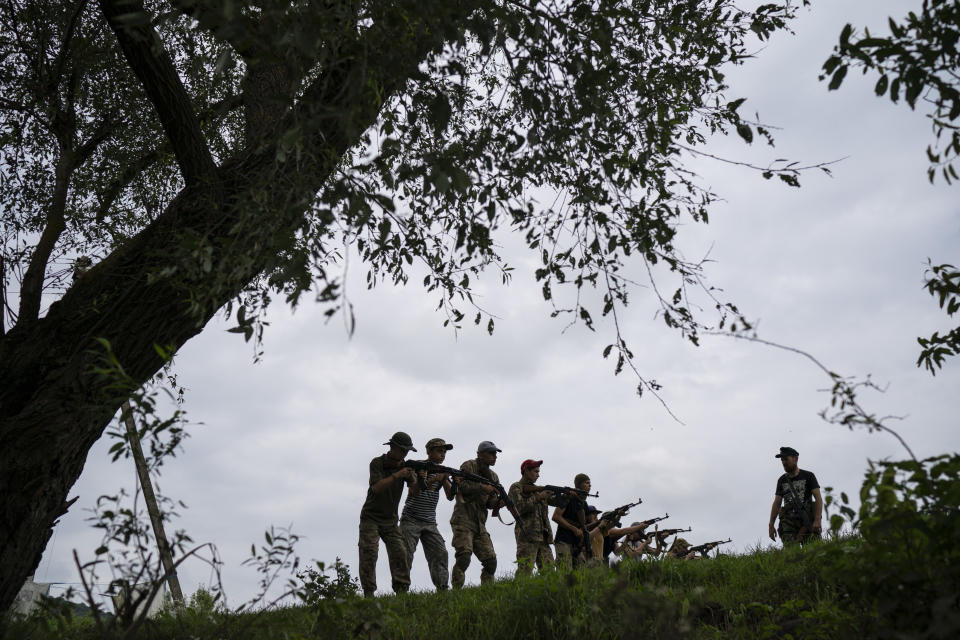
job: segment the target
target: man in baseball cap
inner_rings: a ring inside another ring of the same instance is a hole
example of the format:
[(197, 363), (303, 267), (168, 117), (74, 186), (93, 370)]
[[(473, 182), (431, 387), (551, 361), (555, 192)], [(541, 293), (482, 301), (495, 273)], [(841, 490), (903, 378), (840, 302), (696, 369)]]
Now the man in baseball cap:
[[(453, 533), (452, 544), (455, 550), (455, 563), (451, 577), (452, 588), (458, 589), (462, 587), (465, 581), (465, 571), (469, 567), (472, 556), (476, 555), (482, 566), (480, 579), (482, 583), (493, 582), (497, 566), (497, 556), (490, 537), (485, 526), (488, 509), (498, 508), (504, 505), (491, 485), (461, 479), (452, 516), (450, 522)], [(462, 463), (460, 470), (482, 476), (499, 485), (499, 478), (491, 468), (496, 463), (497, 455), (501, 451), (492, 441), (481, 441), (477, 448), (477, 458)]]
[[(418, 544), (422, 541), (424, 554), (427, 561), (432, 582), (438, 591), (447, 590), (449, 578), (448, 565), (448, 552), (445, 545), (445, 541), (437, 526), (436, 513), (441, 486), (447, 500), (453, 500), (455, 494), (450, 475), (443, 473), (435, 473), (428, 475), (426, 469), (418, 472), (421, 490), (418, 494), (408, 493), (400, 521), (400, 528), (408, 550), (408, 560), (411, 565)], [(442, 466), (446, 453), (454, 447), (441, 438), (432, 438), (426, 444), (425, 448), (428, 455), (427, 462)]]
[[(589, 543), (585, 530), (585, 525), (589, 521), (588, 510), (592, 506), (586, 504), (585, 499), (578, 498), (569, 500), (565, 507), (558, 507), (554, 509), (551, 519), (558, 524), (555, 540), (555, 545), (558, 563), (576, 567), (583, 563), (586, 558), (586, 554), (582, 552)], [(574, 478), (574, 488), (589, 492), (592, 486), (590, 477), (584, 473), (579, 473)]]
[[(823, 503), (819, 483), (814, 473), (798, 468), (799, 452), (790, 446), (782, 446), (774, 457), (780, 459), (785, 473), (778, 478), (768, 526), (768, 533), (771, 540), (775, 540), (778, 533), (784, 545), (798, 542), (803, 544), (812, 539), (820, 539)], [(776, 530), (773, 525), (779, 515), (779, 525)]]
[(483, 441), (478, 445), (477, 452), (480, 453), (484, 452), (489, 453), (497, 453), (502, 452), (493, 442), (489, 441)]
[(548, 513), (548, 506), (565, 506), (567, 498), (548, 490), (539, 490), (536, 484), (540, 475), (540, 470), (543, 460), (526, 459), (520, 466), (521, 478), (510, 486), (509, 496), (515, 504), (523, 526), (514, 528), (516, 543), (517, 574), (529, 574), (535, 564), (539, 572), (555, 561), (550, 545), (554, 542), (551, 522)]
[(419, 492), (414, 471), (403, 466), (404, 459), (409, 451), (416, 451), (412, 444), (412, 438), (406, 433), (398, 430), (386, 444), (390, 447), (388, 452), (372, 459), (369, 466), (369, 483), (366, 500), (361, 510), (359, 530), (359, 578), (365, 596), (372, 597), (376, 590), (376, 567), (380, 539), (385, 543), (389, 561), (393, 589), (396, 593), (408, 591), (410, 585), (409, 562), (406, 545), (397, 524), (398, 518), (397, 512), (404, 484), (408, 484), (408, 493), (415, 495)]

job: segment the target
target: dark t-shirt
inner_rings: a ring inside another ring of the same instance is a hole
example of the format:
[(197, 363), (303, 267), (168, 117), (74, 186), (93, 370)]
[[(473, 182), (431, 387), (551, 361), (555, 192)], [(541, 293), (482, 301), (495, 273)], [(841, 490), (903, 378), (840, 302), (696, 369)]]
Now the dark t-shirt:
[(811, 502), (813, 490), (819, 488), (820, 486), (814, 473), (801, 469), (795, 477), (791, 478), (785, 473), (778, 478), (776, 486), (775, 495), (781, 496), (784, 502), (789, 504), (790, 500), (790, 491), (788, 487), (788, 482), (793, 485), (793, 489), (796, 496), (802, 500), (804, 504)]
[(608, 558), (613, 552), (615, 548), (615, 541), (612, 536), (604, 536), (603, 547), (603, 557)]
[(398, 507), (405, 482), (405, 479), (394, 479), (387, 489), (378, 494), (374, 493), (371, 488), (378, 482), (400, 468), (396, 463), (391, 460), (385, 454), (372, 459), (369, 466), (369, 482), (367, 496), (360, 515), (361, 519), (371, 520), (380, 524), (396, 524), (398, 516)]
[[(579, 514), (585, 510), (586, 502), (579, 500), (571, 500), (563, 511), (562, 517), (573, 526), (578, 526), (581, 521)], [(574, 533), (565, 527), (558, 524), (555, 541), (570, 544), (576, 544), (579, 542)]]

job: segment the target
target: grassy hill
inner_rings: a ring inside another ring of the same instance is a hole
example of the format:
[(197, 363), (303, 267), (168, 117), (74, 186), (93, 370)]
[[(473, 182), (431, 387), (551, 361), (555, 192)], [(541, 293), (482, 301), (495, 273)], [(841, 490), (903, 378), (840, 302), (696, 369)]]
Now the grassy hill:
[[(517, 638), (846, 638), (882, 636), (886, 622), (869, 594), (851, 585), (846, 559), (861, 553), (862, 540), (854, 538), (798, 548), (690, 561), (627, 561), (612, 569), (590, 568), (501, 581), (482, 587), (442, 593), (418, 593), (366, 600), (354, 596), (322, 599), (312, 604), (244, 614), (225, 613), (198, 599), (184, 612), (144, 623), (132, 637), (163, 639), (186, 638), (275, 639), (316, 638), (488, 639)], [(47, 616), (9, 626), (10, 637), (39, 639), (122, 637), (120, 630), (100, 632), (89, 618), (56, 621)]]

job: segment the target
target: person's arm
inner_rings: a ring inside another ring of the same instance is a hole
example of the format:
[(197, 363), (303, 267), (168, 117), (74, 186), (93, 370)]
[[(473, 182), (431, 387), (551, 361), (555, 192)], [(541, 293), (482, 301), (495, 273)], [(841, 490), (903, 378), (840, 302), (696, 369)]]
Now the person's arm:
[(370, 488), (373, 493), (378, 494), (388, 489), (394, 481), (402, 479), (406, 480), (410, 489), (411, 494), (415, 495), (419, 493), (419, 488), (416, 483), (416, 474), (411, 468), (402, 468), (395, 471), (393, 473), (384, 475), (378, 479), (373, 476), (380, 475), (371, 468), (371, 484)]
[(655, 539), (655, 535), (653, 532), (646, 534), (646, 537), (637, 548), (631, 550), (632, 555), (642, 555), (645, 553), (650, 553), (653, 555), (659, 555), (659, 551), (654, 551), (649, 549), (649, 544)]
[[(461, 496), (467, 501), (484, 501), (489, 499), (489, 495), (496, 491), (492, 486), (482, 483), (469, 480), (465, 478), (460, 478), (459, 481)], [(478, 470), (472, 460), (463, 463), (460, 468), (463, 471), (480, 475)]]
[(638, 532), (642, 532), (646, 527), (642, 523), (637, 525), (633, 525), (629, 527), (621, 528), (613, 528), (606, 534), (614, 540), (617, 540), (625, 535), (627, 535)]
[(455, 499), (455, 493), (454, 488), (449, 475), (444, 475), (443, 482), (443, 486), (445, 495), (448, 501)]
[(563, 515), (563, 509), (556, 507), (553, 512), (552, 516), (552, 520), (562, 527), (571, 531), (578, 540), (582, 539), (582, 533), (579, 527), (566, 520)]
[(768, 533), (771, 540), (776, 540), (776, 535), (775, 522), (780, 510), (782, 499), (781, 495), (775, 495), (772, 505), (769, 520)]
[(823, 506), (823, 501), (819, 487), (812, 489), (812, 493), (815, 503), (813, 525), (813, 533), (820, 533), (822, 529), (821, 522)]
[(522, 484), (519, 481), (510, 486), (508, 494), (515, 505), (519, 514), (523, 516), (535, 513), (538, 507), (544, 498), (542, 491), (524, 492)]

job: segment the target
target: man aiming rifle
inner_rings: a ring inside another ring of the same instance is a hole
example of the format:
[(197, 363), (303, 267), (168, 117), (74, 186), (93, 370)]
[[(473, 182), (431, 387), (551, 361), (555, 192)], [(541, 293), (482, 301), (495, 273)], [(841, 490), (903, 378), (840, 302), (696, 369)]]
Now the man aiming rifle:
[(708, 558), (708, 552), (721, 545), (732, 542), (732, 538), (731, 539), (723, 540), (714, 541), (691, 547), (687, 549), (688, 554), (686, 559), (692, 559), (696, 553), (700, 553), (702, 558)]
[(517, 574), (529, 574), (534, 564), (540, 572), (545, 565), (552, 564), (554, 560), (550, 545), (555, 543), (548, 515), (548, 506), (565, 506), (570, 499), (577, 500), (582, 494), (590, 495), (576, 489), (552, 485), (540, 486), (535, 484), (540, 475), (540, 467), (544, 461), (528, 459), (521, 464), (521, 479), (512, 484), (508, 493), (516, 505), (519, 516), (517, 520), (518, 526), (515, 530), (516, 546)]
[(592, 552), (589, 546), (589, 533), (587, 529), (587, 521), (585, 496), (589, 494), (591, 487), (591, 479), (585, 474), (581, 473), (574, 477), (574, 488), (578, 490), (577, 497), (569, 500), (565, 506), (558, 506), (554, 509), (551, 519), (558, 524), (555, 539), (555, 547), (558, 562), (576, 567), (586, 560)]
[[(453, 533), (452, 544), (455, 550), (455, 563), (450, 580), (454, 589), (462, 588), (465, 581), (465, 572), (471, 561), (472, 556), (476, 555), (482, 566), (481, 583), (493, 582), (497, 566), (497, 556), (490, 537), (486, 529), (487, 511), (493, 509), (496, 516), (500, 507), (507, 507), (516, 519), (519, 515), (514, 504), (500, 483), (497, 474), (490, 468), (496, 463), (497, 455), (500, 451), (492, 441), (483, 441), (478, 445), (476, 458), (463, 463), (459, 470), (447, 471), (460, 479), (460, 487), (450, 521)], [(517, 518), (516, 526), (522, 530), (522, 522)]]

